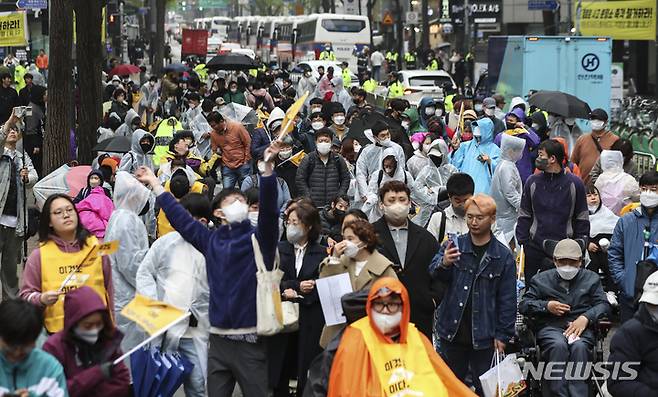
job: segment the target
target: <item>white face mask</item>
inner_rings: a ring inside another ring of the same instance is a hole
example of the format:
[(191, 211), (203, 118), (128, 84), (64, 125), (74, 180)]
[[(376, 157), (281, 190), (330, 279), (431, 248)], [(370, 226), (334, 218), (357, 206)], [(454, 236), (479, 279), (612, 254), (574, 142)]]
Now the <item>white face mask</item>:
[(558, 273), (561, 278), (565, 280), (572, 280), (578, 273), (580, 269), (579, 267), (571, 266), (558, 266), (560, 267), (556, 267)]
[(250, 222), (253, 227), (256, 227), (258, 223), (258, 211), (253, 211), (248, 213), (248, 218)]
[(401, 126), (406, 130), (408, 130), (410, 126), (410, 123), (406, 121), (402, 121), (404, 122), (401, 122)]
[(495, 109), (493, 108), (485, 108), (484, 111), (485, 115), (490, 116), (494, 116), (495, 112)]
[(430, 116), (435, 115), (436, 111), (436, 108), (434, 107), (426, 107), (424, 111), (425, 115)]
[(643, 207), (648, 208), (655, 208), (658, 204), (658, 193), (651, 191), (642, 191), (640, 195), (640, 202)]
[(386, 138), (388, 139), (380, 140), (379, 142), (383, 147), (387, 147), (391, 146), (391, 142), (390, 138)]
[(341, 126), (344, 124), (345, 120), (345, 116), (336, 116), (333, 118), (333, 122), (337, 125)]
[(531, 126), (532, 129), (536, 131), (540, 128), (539, 124), (533, 123)]
[(384, 214), (386, 218), (396, 223), (399, 223), (409, 216), (409, 205), (399, 203), (395, 203), (388, 206), (384, 206)]
[(361, 149), (361, 145), (356, 142), (354, 142), (353, 145), (354, 151), (355, 153), (359, 153)]
[(80, 339), (92, 345), (96, 343), (99, 337), (100, 332), (103, 328), (101, 327), (96, 329), (86, 330), (81, 329), (78, 325), (73, 331), (76, 336)]
[(321, 143), (317, 143), (317, 151), (322, 155), (326, 155), (330, 152), (331, 148), (331, 143), (323, 142), (319, 142)]
[(312, 122), (311, 125), (312, 129), (317, 131), (318, 130), (324, 127), (324, 123), (320, 121), (315, 121), (317, 122)]
[(361, 247), (355, 243), (352, 242), (345, 239), (346, 245), (344, 252), (345, 255), (350, 258), (354, 258), (358, 253)]
[(414, 150), (418, 150), (420, 147), (420, 143), (416, 141), (414, 141), (413, 143), (412, 141), (412, 146)]
[(402, 317), (402, 312), (400, 311), (394, 314), (387, 314), (379, 313), (373, 310), (371, 310), (370, 316), (378, 329), (384, 334), (392, 333), (400, 325)]
[(225, 218), (228, 223), (239, 223), (247, 219), (249, 206), (246, 204), (239, 200), (237, 200), (227, 206), (222, 208)]
[(281, 151), (279, 152), (279, 156), (281, 159), (285, 160), (291, 157), (292, 153), (292, 150), (284, 150), (286, 151)]
[(481, 104), (475, 104), (474, 106), (474, 110), (477, 112), (481, 112), (483, 109), (483, 105)]
[(292, 244), (296, 244), (301, 241), (304, 237), (304, 231), (302, 227), (301, 226), (293, 225), (289, 225), (286, 229), (286, 237), (288, 241)]
[(591, 127), (593, 131), (599, 131), (603, 130), (604, 126), (605, 126), (605, 122), (601, 120), (591, 120), (590, 123)]

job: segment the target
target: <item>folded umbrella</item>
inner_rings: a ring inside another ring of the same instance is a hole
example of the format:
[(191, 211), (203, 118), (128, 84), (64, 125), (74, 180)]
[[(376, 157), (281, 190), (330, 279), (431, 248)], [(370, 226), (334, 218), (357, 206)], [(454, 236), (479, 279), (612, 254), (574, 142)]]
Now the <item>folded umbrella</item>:
[(345, 138), (352, 138), (358, 141), (363, 146), (374, 143), (372, 136), (371, 129), (377, 121), (381, 120), (387, 124), (390, 124), (385, 116), (378, 112), (372, 112), (362, 116), (362, 117), (354, 119)]
[(126, 153), (130, 151), (132, 142), (130, 137), (124, 136), (115, 136), (110, 138), (103, 140), (96, 145), (92, 150), (101, 152), (122, 153)]
[(161, 396), (173, 396), (175, 392), (179, 389), (183, 382), (186, 375), (190, 373), (194, 365), (178, 354), (164, 353), (163, 356), (163, 362), (166, 360), (170, 365), (165, 375), (162, 379), (157, 393)]
[(591, 111), (590, 106), (585, 102), (573, 95), (558, 91), (539, 91), (531, 96), (529, 99), (529, 104), (533, 105), (542, 110), (562, 116), (566, 118), (579, 118), (588, 119)]
[(215, 56), (206, 64), (206, 68), (213, 70), (245, 70), (258, 68), (258, 64), (253, 59), (248, 56), (243, 54), (228, 53)]
[(248, 106), (242, 105), (235, 103), (230, 103), (219, 107), (218, 111), (223, 117), (239, 122), (244, 125), (247, 130), (251, 133), (258, 123), (259, 119), (257, 114), (255, 110)]
[(120, 75), (118, 76), (128, 75), (140, 72), (140, 68), (134, 65), (130, 64), (120, 64), (116, 66), (110, 71), (109, 75)]

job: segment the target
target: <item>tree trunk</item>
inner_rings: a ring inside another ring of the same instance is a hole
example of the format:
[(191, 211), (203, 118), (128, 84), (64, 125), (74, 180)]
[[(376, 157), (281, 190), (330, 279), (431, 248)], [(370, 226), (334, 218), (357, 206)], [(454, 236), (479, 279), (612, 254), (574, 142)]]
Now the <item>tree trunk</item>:
[(166, 0), (157, 0), (156, 9), (156, 32), (155, 36), (151, 42), (151, 46), (155, 46), (155, 55), (152, 70), (152, 74), (159, 74), (163, 68), (164, 62), (165, 19), (166, 11)]
[(102, 114), (102, 86), (101, 82), (102, 56), (101, 28), (102, 20), (102, 1), (74, 0), (74, 4), (76, 15), (76, 26), (77, 36), (76, 55), (78, 75), (79, 99), (80, 103), (76, 133), (78, 145), (78, 160), (83, 164), (91, 164), (93, 157), (92, 149), (96, 142), (96, 131), (101, 122)]
[(48, 78), (49, 103), (47, 109), (47, 120), (44, 141), (44, 170), (46, 175), (71, 159), (70, 150), (71, 115), (73, 110), (72, 91), (72, 70), (73, 64), (72, 55), (73, 9), (71, 0), (51, 0), (50, 7), (50, 22), (49, 37), (50, 59)]

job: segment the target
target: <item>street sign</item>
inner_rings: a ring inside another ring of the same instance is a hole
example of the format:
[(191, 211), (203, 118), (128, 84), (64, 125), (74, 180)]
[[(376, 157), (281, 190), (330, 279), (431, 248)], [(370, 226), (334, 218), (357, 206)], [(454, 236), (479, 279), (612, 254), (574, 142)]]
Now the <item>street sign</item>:
[(407, 12), (406, 15), (406, 23), (410, 25), (417, 25), (419, 22), (419, 14), (416, 12), (412, 12)]
[(16, 3), (16, 7), (20, 9), (47, 9), (48, 7), (48, 0), (18, 0)]
[(559, 5), (557, 1), (555, 0), (529, 0), (528, 3), (528, 10), (544, 10), (553, 11), (557, 9)]
[(391, 13), (387, 11), (385, 14), (383, 19), (382, 22), (383, 25), (388, 25), (390, 26), (394, 24), (394, 20), (392, 15)]

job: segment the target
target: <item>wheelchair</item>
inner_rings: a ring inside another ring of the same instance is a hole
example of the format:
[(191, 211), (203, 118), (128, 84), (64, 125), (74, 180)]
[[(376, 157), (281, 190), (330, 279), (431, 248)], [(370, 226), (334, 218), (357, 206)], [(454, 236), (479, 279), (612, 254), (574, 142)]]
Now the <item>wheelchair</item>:
[[(539, 329), (536, 319), (518, 314), (517, 317), (516, 328), (515, 345), (518, 350), (517, 355), (517, 361), (522, 369), (525, 363), (533, 363), (536, 369), (541, 361), (548, 362), (548, 359), (542, 357), (542, 351), (537, 340), (536, 335)], [(594, 332), (594, 345), (590, 352), (590, 361), (593, 363), (604, 362), (604, 346), (605, 340), (612, 326), (612, 322), (605, 317), (598, 320), (595, 325), (588, 328)], [(534, 379), (529, 372), (526, 381), (526, 389), (521, 395), (529, 397), (550, 397), (551, 395), (545, 382), (540, 379)], [(600, 388), (604, 382), (595, 379), (594, 372), (592, 372), (588, 381), (589, 397), (596, 397), (597, 393), (601, 393)]]

